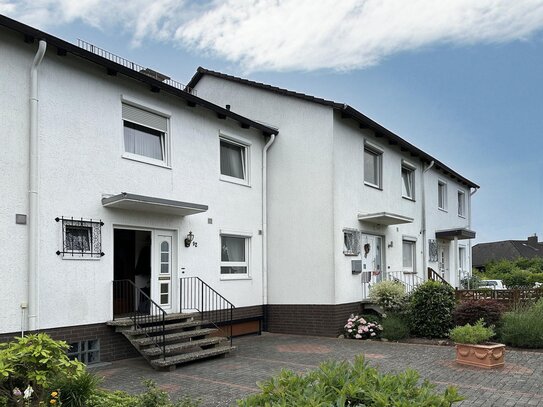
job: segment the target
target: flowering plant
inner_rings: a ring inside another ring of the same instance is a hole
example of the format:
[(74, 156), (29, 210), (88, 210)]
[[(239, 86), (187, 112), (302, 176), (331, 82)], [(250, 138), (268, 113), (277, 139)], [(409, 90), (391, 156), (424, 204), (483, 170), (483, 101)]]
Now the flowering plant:
[(344, 333), (345, 337), (352, 339), (378, 339), (383, 329), (381, 325), (375, 322), (369, 321), (362, 317), (357, 315), (352, 314), (344, 327)]

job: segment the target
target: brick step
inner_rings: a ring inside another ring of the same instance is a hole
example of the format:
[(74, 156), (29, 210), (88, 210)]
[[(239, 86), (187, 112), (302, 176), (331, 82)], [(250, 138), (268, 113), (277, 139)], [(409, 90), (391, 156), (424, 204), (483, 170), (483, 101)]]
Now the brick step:
[[(117, 331), (123, 333), (123, 334), (132, 336), (148, 334), (158, 334), (162, 329), (162, 324), (156, 324), (154, 325), (149, 325), (148, 328), (155, 328), (149, 331), (145, 329), (134, 329), (133, 326), (129, 327), (117, 327)], [(166, 331), (181, 330), (203, 326), (209, 324), (209, 321), (203, 321), (198, 320), (194, 321), (183, 322), (177, 323), (165, 324), (164, 329)]]
[[(196, 317), (200, 317), (200, 314), (196, 312), (197, 313), (181, 313), (167, 314), (164, 318), (165, 321), (188, 321), (193, 319)], [(116, 326), (121, 327), (132, 326), (133, 322), (131, 317), (125, 317), (106, 322), (106, 324), (110, 326)], [(158, 322), (162, 322), (162, 317), (154, 316), (152, 317), (148, 317), (148, 323)]]
[[(166, 334), (164, 338), (166, 343), (170, 343), (178, 341), (183, 339), (187, 339), (197, 337), (206, 336), (213, 333), (217, 331), (217, 329), (211, 328), (206, 328), (202, 329), (198, 329), (187, 331), (180, 332), (176, 333)], [(155, 337), (143, 337), (134, 339), (132, 338), (128, 338), (134, 345), (141, 346), (155, 345)], [(157, 343), (162, 343), (161, 337)]]
[(210, 349), (202, 350), (194, 352), (171, 356), (164, 358), (160, 358), (150, 361), (151, 366), (156, 369), (166, 368), (171, 367), (176, 365), (193, 361), (212, 357), (227, 354), (236, 349), (235, 347), (227, 346), (221, 346)]
[[(208, 338), (202, 339), (182, 342), (170, 344), (165, 346), (165, 351), (166, 355), (170, 354), (171, 355), (197, 347), (208, 346), (212, 346), (217, 345), (226, 340), (226, 338), (222, 337), (212, 337)], [(139, 352), (143, 355), (147, 357), (151, 357), (162, 356), (162, 348), (156, 347), (157, 346), (143, 349)]]

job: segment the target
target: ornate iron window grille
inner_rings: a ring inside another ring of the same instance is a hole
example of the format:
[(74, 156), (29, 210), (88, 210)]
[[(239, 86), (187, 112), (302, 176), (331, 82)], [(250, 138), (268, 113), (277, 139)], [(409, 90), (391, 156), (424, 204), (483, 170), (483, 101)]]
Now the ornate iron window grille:
[[(104, 224), (101, 220), (85, 219), (82, 218), (78, 219), (72, 217), (68, 218), (62, 217), (56, 217), (55, 222), (62, 222), (62, 250), (57, 250), (56, 255), (68, 255), (74, 257), (78, 256), (82, 257), (99, 258), (106, 254), (102, 252), (101, 239), (101, 228)], [(87, 239), (84, 244), (80, 244), (80, 248), (76, 248), (73, 239), (69, 239), (67, 233), (67, 229), (82, 229), (88, 231)]]

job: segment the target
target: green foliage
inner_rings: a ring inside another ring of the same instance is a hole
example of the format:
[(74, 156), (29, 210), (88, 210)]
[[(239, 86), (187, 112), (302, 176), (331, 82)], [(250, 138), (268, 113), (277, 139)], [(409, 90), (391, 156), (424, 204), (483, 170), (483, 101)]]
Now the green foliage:
[(411, 312), (410, 323), (410, 332), (417, 336), (435, 338), (442, 338), (447, 336), (452, 326), (452, 314), (455, 304), (455, 296), (454, 289), (448, 285), (433, 281), (428, 281), (417, 287), (410, 297), (410, 308)]
[(138, 401), (137, 397), (129, 395), (128, 393), (120, 391), (110, 392), (103, 390), (98, 390), (93, 394), (91, 395), (87, 401), (86, 407), (132, 407), (136, 406)]
[(536, 304), (529, 306), (520, 306), (510, 312), (507, 312), (502, 316), (501, 339), (504, 343), (517, 347), (534, 348), (543, 348), (543, 297)]
[(542, 283), (543, 283), (543, 273), (532, 273), (530, 276), (530, 283), (533, 284), (537, 282)]
[(347, 321), (346, 325), (344, 327), (343, 333), (346, 338), (355, 339), (375, 339), (379, 338), (382, 330), (382, 326), (376, 322), (372, 322), (371, 320), (367, 320), (360, 316), (351, 314)]
[(96, 391), (101, 381), (101, 379), (92, 373), (84, 371), (72, 377), (60, 377), (52, 383), (51, 389), (58, 389), (60, 393), (60, 400), (62, 403), (63, 407), (85, 407), (87, 401)]
[(382, 337), (392, 341), (396, 341), (405, 338), (409, 336), (409, 324), (404, 315), (392, 314), (388, 314), (386, 318), (384, 318), (381, 324), (383, 329)]
[(460, 283), (462, 289), (478, 289), (481, 283), (481, 278), (475, 273), (473, 273), (473, 274), (465, 278), (461, 279)]
[(474, 325), (468, 324), (462, 326), (458, 326), (452, 329), (449, 335), (452, 340), (456, 343), (465, 344), (479, 344), (487, 342), (491, 338), (495, 335), (493, 327), (485, 327), (483, 319), (479, 319)]
[(371, 288), (369, 295), (369, 297), (373, 302), (382, 307), (385, 312), (399, 311), (405, 308), (406, 298), (405, 287), (400, 281), (385, 280), (375, 284)]
[(237, 402), (239, 407), (262, 407), (313, 406), (311, 407), (346, 406), (383, 407), (387, 406), (408, 407), (422, 406), (449, 407), (452, 403), (462, 400), (455, 388), (450, 387), (441, 394), (434, 391), (435, 386), (426, 381), (420, 382), (418, 373), (412, 370), (397, 374), (381, 374), (374, 368), (367, 365), (362, 356), (358, 356), (353, 363), (335, 361), (322, 363), (319, 368), (304, 375), (287, 370), (283, 370), (279, 375), (259, 384), (260, 392)]
[(34, 392), (31, 400), (39, 401), (43, 400), (48, 401), (49, 394), (44, 389), (49, 389), (54, 381), (64, 377), (72, 377), (82, 372), (84, 368), (83, 364), (77, 361), (70, 361), (66, 354), (68, 346), (64, 341), (55, 341), (45, 333), (26, 335), (8, 343), (0, 344), (0, 394), (5, 396), (14, 401), (13, 388), (18, 388), (24, 390), (30, 385)]
[(476, 323), (479, 319), (483, 319), (486, 325), (489, 326), (493, 325), (496, 326), (500, 325), (502, 315), (505, 310), (503, 304), (496, 300), (486, 299), (481, 299), (477, 300), (466, 300), (456, 305), (453, 314), (453, 320), (455, 325), (459, 326)]
[(515, 269), (510, 273), (503, 276), (502, 279), (507, 288), (528, 287), (534, 286), (532, 285), (531, 280), (532, 273), (526, 270)]

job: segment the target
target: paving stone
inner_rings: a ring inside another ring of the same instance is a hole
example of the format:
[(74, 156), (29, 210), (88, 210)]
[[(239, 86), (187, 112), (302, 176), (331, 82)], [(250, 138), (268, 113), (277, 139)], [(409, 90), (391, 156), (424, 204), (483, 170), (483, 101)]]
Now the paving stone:
[(104, 387), (136, 393), (143, 391), (142, 379), (152, 379), (175, 399), (185, 395), (202, 399), (202, 406), (235, 406), (235, 400), (258, 391), (256, 382), (264, 380), (284, 369), (303, 372), (313, 369), (324, 360), (353, 360), (356, 355), (363, 354), (370, 365), (377, 367), (384, 372), (400, 372), (408, 368), (417, 370), (423, 378), (435, 383), (438, 390), (443, 390), (448, 386), (455, 386), (466, 399), (454, 406), (543, 406), (543, 353), (507, 350), (505, 367), (497, 370), (487, 370), (454, 364), (454, 347), (371, 341), (364, 341), (265, 333), (261, 336), (251, 336), (233, 339), (237, 350), (225, 358), (213, 359), (180, 366), (173, 372), (154, 371), (143, 358), (121, 360), (95, 370), (98, 374), (104, 377)]

